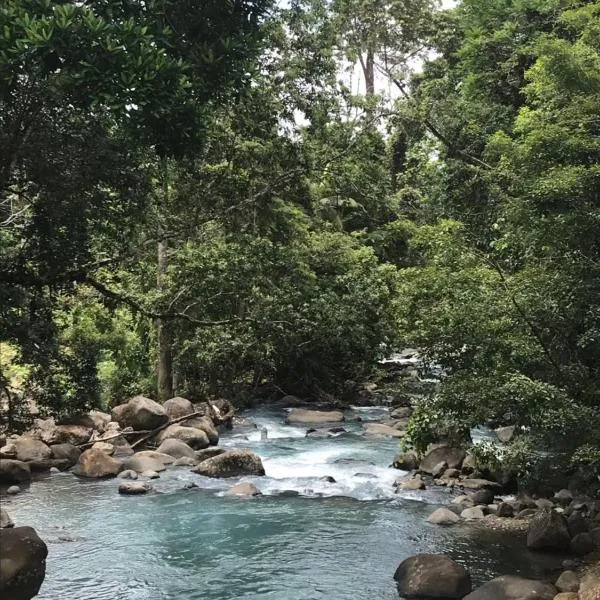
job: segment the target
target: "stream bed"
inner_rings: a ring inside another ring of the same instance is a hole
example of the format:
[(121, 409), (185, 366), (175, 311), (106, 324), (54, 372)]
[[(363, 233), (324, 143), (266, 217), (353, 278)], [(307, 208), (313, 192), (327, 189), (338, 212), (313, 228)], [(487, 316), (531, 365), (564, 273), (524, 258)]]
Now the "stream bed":
[[(264, 495), (251, 499), (224, 497), (222, 493), (238, 480), (214, 480), (191, 473), (188, 467), (170, 468), (152, 483), (155, 492), (143, 497), (119, 496), (117, 489), (121, 480), (83, 481), (66, 472), (34, 482), (25, 493), (1, 501), (17, 525), (33, 525), (49, 547), (46, 578), (38, 597), (42, 600), (231, 600), (235, 599), (322, 600), (395, 600), (399, 598), (392, 576), (401, 560), (418, 552), (446, 553), (467, 567), (476, 585), (502, 573), (542, 578), (554, 571), (561, 561), (529, 552), (522, 541), (509, 534), (487, 530), (480, 525), (460, 524), (447, 529), (424, 522), (436, 506), (451, 502), (450, 492), (438, 489), (395, 494), (392, 484), (403, 472), (388, 467), (398, 450), (398, 440), (363, 437), (357, 415), (364, 421), (382, 418), (382, 409), (357, 409), (348, 412), (347, 433), (328, 439), (305, 438), (306, 428), (284, 425), (285, 412), (259, 409), (244, 415), (258, 425), (257, 429), (238, 429), (222, 435), (220, 446), (252, 449), (262, 457), (267, 477), (247, 477), (240, 480), (254, 482)], [(269, 438), (261, 441), (260, 428), (267, 428)], [(194, 482), (198, 488), (184, 489), (187, 482)]]

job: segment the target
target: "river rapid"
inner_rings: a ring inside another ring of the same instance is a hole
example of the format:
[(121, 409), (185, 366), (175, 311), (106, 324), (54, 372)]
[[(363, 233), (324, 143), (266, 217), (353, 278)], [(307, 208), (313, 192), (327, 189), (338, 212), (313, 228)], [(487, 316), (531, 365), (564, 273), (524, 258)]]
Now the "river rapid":
[[(502, 573), (538, 577), (546, 576), (557, 565), (527, 551), (521, 539), (464, 523), (447, 529), (424, 522), (437, 505), (450, 503), (452, 496), (445, 490), (394, 493), (393, 483), (403, 472), (388, 467), (398, 450), (398, 440), (363, 437), (358, 416), (363, 422), (385, 417), (385, 408), (348, 410), (344, 434), (328, 439), (307, 439), (306, 428), (284, 425), (285, 411), (261, 409), (244, 414), (258, 427), (237, 429), (222, 435), (221, 447), (251, 448), (262, 457), (267, 476), (241, 478), (255, 483), (264, 496), (253, 498), (224, 497), (222, 493), (238, 480), (214, 480), (191, 473), (188, 467), (170, 468), (152, 483), (155, 492), (143, 497), (118, 496), (119, 480), (83, 481), (66, 472), (34, 482), (25, 493), (1, 501), (17, 525), (33, 525), (49, 547), (46, 578), (39, 595), (40, 600), (231, 600), (236, 599), (323, 600), (395, 600), (399, 598), (392, 576), (401, 560), (418, 552), (447, 553), (467, 567), (476, 585)], [(261, 440), (260, 428), (268, 430), (268, 439)], [(199, 487), (184, 489), (190, 481)]]

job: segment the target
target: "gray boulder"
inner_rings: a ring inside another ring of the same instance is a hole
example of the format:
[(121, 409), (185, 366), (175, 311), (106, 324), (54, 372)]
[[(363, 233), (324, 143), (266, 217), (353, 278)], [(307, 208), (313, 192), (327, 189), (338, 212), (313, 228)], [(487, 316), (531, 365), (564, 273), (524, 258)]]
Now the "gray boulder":
[(557, 592), (556, 588), (552, 585), (540, 581), (511, 576), (501, 576), (488, 582), (473, 592), (465, 596), (464, 600), (553, 600)]
[(474, 505), (485, 505), (492, 504), (494, 500), (494, 494), (492, 490), (484, 488), (475, 492), (475, 493), (470, 496), (472, 500)]
[(211, 447), (213, 448), (208, 448), (201, 450), (196, 451), (195, 454), (197, 462), (202, 462), (208, 459), (222, 454), (226, 452), (226, 450), (219, 448)]
[(516, 426), (507, 426), (505, 427), (501, 427), (495, 430), (496, 436), (500, 442), (507, 443), (512, 440), (515, 434), (516, 430)]
[(29, 600), (37, 595), (45, 577), (46, 559), (48, 552), (47, 546), (38, 536), (34, 529), (29, 527), (0, 528), (0, 597), (10, 600)]
[(31, 481), (31, 471), (29, 465), (26, 463), (21, 461), (10, 459), (0, 459), (0, 484), (11, 484), (26, 483)]
[(535, 514), (529, 523), (527, 538), (527, 547), (536, 550), (567, 551), (570, 547), (570, 536), (565, 518), (554, 510), (542, 509)]
[(150, 485), (145, 482), (131, 481), (125, 481), (119, 485), (118, 493), (122, 495), (142, 495), (147, 493), (152, 489)]
[(514, 517), (514, 509), (512, 505), (507, 502), (501, 502), (498, 506), (497, 512), (497, 516), (502, 517)]
[(195, 458), (191, 458), (186, 456), (183, 456), (179, 458), (174, 462), (174, 466), (179, 466), (192, 467), (197, 466), (198, 462)]
[(444, 462), (447, 464), (447, 468), (461, 468), (466, 453), (462, 448), (458, 448), (447, 445), (443, 445), (432, 449), (425, 454), (419, 466), (419, 469), (424, 472), (432, 475), (434, 470), (440, 463)]
[(445, 555), (419, 554), (406, 559), (399, 566), (394, 575), (400, 595), (407, 598), (461, 599), (472, 590), (470, 577), (464, 567)]
[(55, 444), (50, 446), (51, 453), (54, 459), (64, 460), (68, 460), (71, 467), (78, 462), (81, 452), (77, 447), (72, 444)]
[(320, 411), (297, 408), (290, 409), (290, 411), (286, 419), (287, 424), (308, 423), (312, 424), (323, 423), (341, 422), (344, 421), (344, 414), (340, 411)]
[(88, 449), (82, 453), (77, 463), (72, 471), (76, 476), (87, 478), (104, 478), (115, 477), (122, 469), (121, 463), (101, 450), (93, 449)]
[(50, 458), (53, 455), (51, 450), (44, 442), (28, 436), (23, 436), (13, 441), (16, 449), (16, 459), (25, 462), (35, 460), (41, 460)]
[(212, 420), (208, 416), (198, 417), (185, 421), (185, 426), (195, 428), (205, 433), (209, 441), (210, 445), (216, 445), (219, 441), (219, 433)]
[(225, 494), (227, 496), (250, 497), (261, 495), (261, 493), (254, 483), (246, 482), (242, 482), (244, 483), (239, 483), (231, 487)]
[(160, 445), (157, 450), (158, 452), (169, 455), (176, 459), (187, 457), (196, 460), (196, 456), (194, 450), (186, 443), (178, 439), (165, 439)]
[(249, 450), (231, 450), (203, 461), (192, 470), (192, 472), (209, 477), (220, 478), (254, 475), (262, 476), (266, 474), (260, 457)]
[(380, 436), (385, 437), (400, 438), (406, 435), (404, 431), (388, 425), (380, 423), (368, 423), (363, 426), (364, 434), (371, 436)]
[(574, 536), (571, 541), (571, 549), (574, 554), (581, 556), (591, 553), (594, 549), (594, 542), (590, 533), (586, 532), (582, 532)]
[(580, 578), (574, 571), (568, 570), (562, 573), (556, 581), (555, 586), (559, 592), (578, 592), (580, 585)]
[(159, 433), (157, 437), (157, 442), (161, 444), (168, 439), (177, 439), (186, 443), (192, 448), (196, 450), (203, 449), (209, 446), (209, 438), (203, 430), (192, 427), (188, 427), (176, 424), (169, 425), (169, 426)]
[(451, 525), (457, 523), (459, 520), (459, 516), (451, 510), (442, 507), (437, 509), (429, 516), (427, 520), (429, 523), (441, 525)]
[(467, 508), (462, 511), (460, 517), (466, 520), (479, 520), (484, 518), (485, 514), (482, 508), (478, 506), (474, 506), (476, 507)]
[(409, 471), (417, 469), (419, 464), (419, 459), (415, 452), (411, 451), (407, 451), (407, 452), (400, 454), (395, 457), (392, 465), (394, 468)]
[(169, 465), (175, 463), (175, 458), (167, 454), (156, 451), (148, 450), (136, 452), (135, 456), (140, 458), (144, 457), (149, 458), (156, 460), (160, 462), (164, 465)]
[(171, 420), (186, 416), (195, 412), (192, 402), (185, 398), (181, 397), (174, 397), (164, 402), (163, 407), (167, 414)]
[(123, 427), (132, 427), (134, 431), (147, 430), (152, 430), (166, 424), (169, 420), (169, 416), (163, 407), (156, 402), (143, 396), (136, 396), (128, 401), (123, 408), (115, 407), (114, 411), (118, 417), (118, 423)]
[(149, 456), (141, 456), (138, 454), (123, 460), (123, 469), (135, 471), (137, 473), (142, 473), (148, 471), (160, 472), (166, 469), (165, 465), (161, 461)]

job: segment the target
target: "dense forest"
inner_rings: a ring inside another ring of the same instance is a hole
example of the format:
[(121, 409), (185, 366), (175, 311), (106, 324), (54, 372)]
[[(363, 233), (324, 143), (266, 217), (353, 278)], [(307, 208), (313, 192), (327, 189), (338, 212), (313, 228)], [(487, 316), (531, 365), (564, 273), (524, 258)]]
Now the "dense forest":
[(8, 426), (16, 427), (32, 399), (43, 412), (58, 415), (113, 405), (139, 392), (163, 401), (177, 395), (194, 399), (225, 396), (240, 406), (252, 398), (292, 394), (307, 399), (352, 402), (364, 382), (377, 375), (379, 361), (404, 347), (415, 347), (445, 374), (437, 391), (418, 403), (403, 444), (421, 450), (443, 433), (459, 437), (480, 424), (518, 425), (520, 433), (505, 452), (504, 461), (529, 483), (554, 471), (596, 485), (600, 474), (600, 2), (578, 0), (464, 0), (448, 9), (427, 0), (296, 0), (280, 4), (265, 0), (84, 0), (2, 0), (0, 12), (0, 381)]

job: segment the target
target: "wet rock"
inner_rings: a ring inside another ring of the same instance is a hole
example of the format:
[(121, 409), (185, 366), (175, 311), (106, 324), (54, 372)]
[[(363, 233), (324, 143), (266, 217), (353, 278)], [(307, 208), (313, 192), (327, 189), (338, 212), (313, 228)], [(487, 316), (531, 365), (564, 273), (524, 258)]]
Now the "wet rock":
[(205, 433), (210, 445), (217, 445), (219, 441), (219, 433), (212, 420), (208, 417), (204, 416), (185, 421), (185, 426), (197, 429)]
[(557, 592), (556, 588), (552, 585), (534, 580), (511, 576), (501, 576), (485, 584), (473, 592), (465, 596), (464, 600), (523, 600), (527, 599), (544, 600), (552, 600)]
[(442, 445), (427, 452), (424, 456), (418, 468), (425, 473), (432, 474), (433, 469), (442, 462), (446, 463), (448, 468), (460, 468), (467, 453), (462, 449), (446, 445)]
[(473, 504), (471, 497), (472, 496), (464, 495), (460, 495), (456, 497), (452, 500), (452, 504), (457, 504), (469, 506), (472, 506)]
[(137, 473), (143, 473), (147, 471), (161, 472), (165, 470), (166, 468), (163, 462), (155, 458), (148, 456), (141, 456), (138, 454), (123, 460), (123, 469), (135, 471)]
[(165, 439), (160, 445), (157, 450), (158, 452), (169, 455), (176, 459), (187, 457), (196, 461), (196, 456), (194, 450), (186, 443), (178, 439)]
[(169, 421), (169, 416), (161, 405), (154, 401), (143, 396), (136, 396), (120, 407), (113, 408), (113, 420), (116, 420), (123, 427), (131, 426), (135, 431), (146, 430), (152, 430), (165, 424)]
[(363, 430), (366, 435), (387, 437), (400, 438), (404, 436), (404, 431), (396, 429), (388, 425), (383, 424), (379, 423), (367, 423), (363, 426)]
[(50, 458), (52, 455), (51, 449), (43, 442), (31, 437), (23, 436), (14, 441), (14, 445), (16, 449), (16, 459), (25, 462), (35, 460), (41, 460)]
[(189, 481), (184, 484), (183, 489), (191, 489), (198, 488), (198, 485), (194, 482)]
[(51, 467), (49, 470), (50, 474), (60, 474), (61, 470), (59, 468), (55, 467)]
[(187, 456), (183, 456), (179, 458), (173, 463), (175, 467), (176, 466), (195, 467), (198, 463), (198, 461), (194, 458), (192, 458)]
[(475, 492), (475, 493), (471, 495), (471, 499), (474, 505), (485, 505), (492, 504), (494, 500), (494, 494), (492, 490), (484, 488)]
[(511, 504), (506, 502), (502, 502), (498, 505), (497, 514), (500, 518), (501, 517), (509, 518), (514, 516), (514, 510)]
[(344, 421), (344, 414), (340, 411), (320, 411), (297, 408), (290, 409), (290, 411), (286, 419), (286, 423), (291, 424), (300, 424), (309, 423), (313, 424), (339, 422)]
[(181, 397), (174, 397), (164, 402), (163, 407), (168, 416), (173, 420), (191, 414), (195, 412), (192, 402), (185, 398)]
[(79, 477), (92, 478), (104, 478), (115, 477), (122, 469), (121, 463), (100, 450), (88, 449), (82, 453), (77, 463), (73, 469), (73, 473)]
[(127, 469), (122, 471), (118, 474), (118, 478), (123, 479), (137, 480), (138, 478), (138, 474), (135, 470), (129, 469)]
[(252, 483), (238, 483), (225, 492), (225, 496), (238, 496), (249, 497), (261, 495), (261, 493), (257, 487)]
[(447, 470), (448, 466), (446, 462), (442, 461), (436, 465), (431, 469), (431, 475), (436, 479), (440, 477)]
[(562, 573), (556, 581), (555, 586), (560, 592), (578, 592), (580, 585), (580, 578), (574, 571), (568, 570)]
[(199, 463), (204, 461), (210, 458), (223, 454), (225, 450), (221, 448), (205, 448), (207, 449), (196, 451), (195, 454), (196, 458)]
[(249, 475), (256, 475), (261, 476), (266, 474), (260, 457), (249, 450), (231, 450), (203, 461), (192, 470), (192, 472), (209, 477), (220, 478), (233, 477)]
[(574, 554), (581, 556), (591, 553), (594, 549), (594, 543), (591, 535), (587, 532), (576, 534), (571, 541), (571, 549)]
[(29, 527), (0, 528), (0, 597), (10, 600), (29, 600), (37, 595), (45, 576), (46, 559), (48, 552), (46, 544), (40, 539), (34, 529)]
[(479, 520), (484, 518), (485, 514), (482, 508), (478, 506), (473, 507), (464, 509), (461, 513), (461, 518), (468, 520)]
[(404, 481), (400, 483), (400, 487), (402, 490), (411, 491), (423, 490), (426, 486), (420, 475), (416, 475), (416, 476), (408, 480)]
[(57, 459), (68, 460), (71, 467), (78, 462), (81, 452), (77, 447), (72, 444), (66, 444), (55, 444), (50, 446), (51, 453), (53, 458)]
[(31, 481), (31, 471), (29, 465), (24, 462), (12, 459), (0, 459), (0, 484), (11, 484), (26, 483)]
[(119, 494), (126, 495), (140, 495), (147, 494), (151, 490), (151, 486), (145, 482), (131, 481), (127, 481), (120, 484), (118, 490)]
[(196, 450), (207, 448), (210, 444), (208, 437), (204, 431), (196, 428), (174, 424), (169, 426), (158, 434), (157, 441), (161, 445), (166, 439), (176, 439), (184, 442), (192, 448)]
[(544, 509), (537, 512), (530, 521), (527, 537), (527, 547), (531, 549), (540, 550), (565, 551), (570, 548), (570, 537), (565, 518), (554, 510)]
[(461, 467), (462, 473), (467, 474), (472, 474), (477, 468), (476, 459), (474, 455), (468, 452), (463, 462)]
[(407, 451), (407, 452), (400, 454), (395, 457), (392, 465), (394, 468), (409, 471), (414, 470), (418, 468), (419, 461), (418, 457), (415, 452), (411, 451)]
[(115, 452), (115, 448), (112, 444), (105, 442), (100, 441), (93, 444), (92, 449), (95, 449), (104, 452), (110, 456), (112, 456)]
[(470, 479), (465, 479), (460, 482), (460, 485), (464, 488), (475, 490), (486, 489), (498, 489), (501, 487), (498, 483), (484, 479), (474, 478), (468, 478)]
[(457, 479), (460, 475), (460, 471), (457, 469), (446, 469), (442, 475), (442, 479), (448, 480), (453, 479)]
[(141, 473), (141, 476), (150, 479), (156, 479), (160, 477), (159, 473), (153, 470), (148, 470)]
[(438, 508), (429, 516), (427, 520), (429, 523), (441, 525), (450, 525), (459, 522), (459, 516), (452, 511), (446, 508)]
[(501, 427), (495, 430), (496, 436), (500, 442), (507, 443), (513, 439), (516, 430), (516, 426), (507, 426), (505, 427)]
[(6, 510), (0, 507), (0, 529), (14, 527), (14, 523), (9, 515)]
[(443, 555), (419, 554), (404, 560), (399, 566), (394, 575), (400, 595), (409, 598), (461, 599), (472, 590), (469, 575), (462, 565)]
[(333, 484), (337, 483), (334, 477), (330, 476), (325, 476), (318, 478), (322, 481)]
[(13, 486), (9, 486), (7, 490), (7, 494), (12, 495), (16, 495), (20, 493), (21, 492), (21, 488), (20, 487), (16, 485), (11, 485)]

